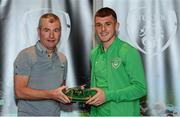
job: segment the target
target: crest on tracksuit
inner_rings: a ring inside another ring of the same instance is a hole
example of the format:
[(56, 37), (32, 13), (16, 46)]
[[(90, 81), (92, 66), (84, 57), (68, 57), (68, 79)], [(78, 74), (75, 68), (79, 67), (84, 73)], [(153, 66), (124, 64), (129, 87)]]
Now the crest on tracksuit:
[(120, 66), (122, 61), (121, 58), (117, 57), (115, 58), (114, 58), (111, 60), (111, 64), (114, 69), (116, 69)]

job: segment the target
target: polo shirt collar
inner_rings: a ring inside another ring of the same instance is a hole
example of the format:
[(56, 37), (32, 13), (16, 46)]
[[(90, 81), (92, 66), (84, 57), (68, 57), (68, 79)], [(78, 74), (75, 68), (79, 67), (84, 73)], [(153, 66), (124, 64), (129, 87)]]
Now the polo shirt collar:
[[(38, 40), (36, 44), (36, 46), (37, 50), (44, 54), (47, 54), (47, 49), (41, 44), (39, 40)], [(57, 51), (57, 48), (56, 47), (54, 53), (58, 52)]]

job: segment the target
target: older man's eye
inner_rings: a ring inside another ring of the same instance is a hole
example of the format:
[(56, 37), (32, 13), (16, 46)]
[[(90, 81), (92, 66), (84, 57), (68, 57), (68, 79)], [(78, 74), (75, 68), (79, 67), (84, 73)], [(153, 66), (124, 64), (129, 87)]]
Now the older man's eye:
[(60, 32), (60, 29), (58, 28), (53, 31), (55, 32)]
[(46, 28), (43, 29), (44, 32), (48, 32), (50, 30)]

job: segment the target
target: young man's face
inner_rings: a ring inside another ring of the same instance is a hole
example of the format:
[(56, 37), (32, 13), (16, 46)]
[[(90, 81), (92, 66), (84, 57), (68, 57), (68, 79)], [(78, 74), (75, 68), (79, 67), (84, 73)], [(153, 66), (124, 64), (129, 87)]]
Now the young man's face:
[(104, 17), (95, 17), (95, 28), (96, 34), (102, 42), (107, 42), (115, 38), (116, 34), (116, 29), (118, 24), (114, 19), (112, 15)]
[(38, 29), (38, 33), (40, 40), (41, 44), (47, 49), (50, 50), (54, 50), (60, 39), (61, 33), (61, 25), (59, 21), (50, 22), (48, 18), (44, 18), (42, 19), (41, 28)]

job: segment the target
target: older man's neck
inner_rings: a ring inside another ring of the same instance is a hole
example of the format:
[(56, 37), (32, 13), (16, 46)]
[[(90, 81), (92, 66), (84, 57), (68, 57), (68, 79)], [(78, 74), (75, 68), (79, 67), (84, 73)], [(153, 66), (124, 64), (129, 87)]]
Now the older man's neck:
[(47, 49), (47, 53), (50, 54), (51, 54), (56, 50), (54, 49)]

